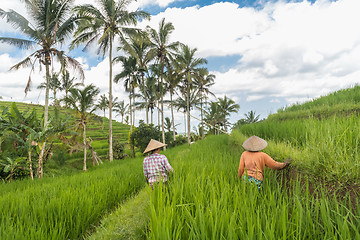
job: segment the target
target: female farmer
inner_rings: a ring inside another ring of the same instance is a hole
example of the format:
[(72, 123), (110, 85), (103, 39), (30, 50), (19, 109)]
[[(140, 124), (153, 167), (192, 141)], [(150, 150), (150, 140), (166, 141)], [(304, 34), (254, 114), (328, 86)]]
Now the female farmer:
[(146, 180), (153, 188), (154, 183), (159, 183), (161, 178), (162, 182), (166, 184), (167, 182), (168, 177), (168, 173), (173, 172), (173, 169), (169, 163), (166, 157), (166, 156), (159, 154), (161, 147), (163, 147), (167, 145), (160, 142), (153, 139), (152, 138), (144, 152), (144, 154), (151, 151), (151, 154), (146, 157), (145, 158), (143, 164), (143, 169)]
[[(252, 136), (246, 140), (243, 144), (243, 146), (246, 151), (243, 152), (241, 156), (240, 161), (238, 173), (238, 177), (240, 178), (243, 176), (244, 180), (247, 180), (258, 185), (259, 190), (261, 189), (263, 178), (263, 172), (265, 165), (271, 169), (282, 169), (289, 165), (290, 159), (288, 159), (283, 163), (274, 161), (270, 156), (260, 151), (267, 147), (267, 142), (261, 138), (256, 136)], [(245, 169), (245, 175), (243, 174)]]

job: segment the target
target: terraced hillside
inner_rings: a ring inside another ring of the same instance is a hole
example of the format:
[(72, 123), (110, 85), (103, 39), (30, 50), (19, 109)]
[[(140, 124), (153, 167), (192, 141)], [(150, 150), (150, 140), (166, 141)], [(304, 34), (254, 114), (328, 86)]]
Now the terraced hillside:
[[(90, 137), (93, 141), (92, 146), (101, 159), (104, 160), (108, 158), (108, 150), (109, 146), (108, 144), (109, 120), (103, 117), (96, 117), (96, 119), (91, 119), (87, 126), (87, 137)], [(53, 161), (49, 161), (48, 167), (60, 170), (64, 167), (70, 166), (76, 169), (82, 169), (83, 151), (74, 152), (71, 156), (69, 153), (59, 152), (54, 151)], [(128, 141), (129, 126), (118, 122), (113, 119), (113, 140), (125, 143)], [(39, 116), (43, 115), (44, 110), (44, 106), (35, 104), (28, 104), (24, 103), (16, 102), (16, 105), (21, 112), (25, 112), (31, 110), (35, 108)], [(61, 107), (59, 108), (60, 116), (63, 118), (69, 118), (70, 123), (76, 119), (76, 113), (72, 109), (68, 109)], [(11, 105), (13, 102), (0, 101), (0, 109)], [(62, 148), (63, 143), (59, 140), (58, 140), (53, 143), (58, 148)], [(49, 114), (53, 115), (55, 110), (55, 106), (49, 106)], [(89, 165), (91, 160), (89, 156)]]

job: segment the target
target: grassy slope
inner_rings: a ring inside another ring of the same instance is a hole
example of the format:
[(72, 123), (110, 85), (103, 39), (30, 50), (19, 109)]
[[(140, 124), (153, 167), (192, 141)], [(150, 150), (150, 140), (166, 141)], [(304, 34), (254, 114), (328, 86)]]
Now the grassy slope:
[[(92, 145), (97, 153), (104, 161), (107, 157), (109, 147), (107, 138), (109, 131), (109, 119), (102, 117), (103, 123), (98, 121), (92, 120), (88, 123), (87, 128), (87, 137), (91, 137), (93, 141)], [(71, 156), (65, 152), (66, 166), (60, 167), (53, 161), (49, 160), (48, 166), (58, 173), (62, 171), (69, 166), (71, 166), (76, 169), (82, 169), (83, 159), (83, 152), (74, 152)], [(128, 138), (129, 126), (115, 121), (113, 119), (113, 139), (122, 142), (127, 142)], [(21, 112), (32, 110), (32, 108), (35, 108), (39, 116), (43, 115), (44, 108), (42, 105), (21, 103), (16, 101), (17, 106)], [(73, 120), (75, 116), (75, 112), (73, 110), (64, 108), (60, 108), (61, 117), (65, 118), (70, 117), (70, 120)], [(0, 101), (0, 108), (10, 106), (13, 102)], [(50, 105), (49, 110), (50, 115), (54, 113), (54, 107)], [(62, 145), (61, 141), (57, 141), (54, 145)], [(91, 163), (91, 157), (89, 157), (88, 160), (89, 166)], [(53, 169), (58, 169), (57, 171)]]
[(269, 115), (268, 120), (284, 120), (304, 118), (311, 118), (315, 117), (320, 119), (328, 117), (335, 114), (340, 115), (347, 115), (360, 112), (360, 86), (354, 86), (353, 88), (349, 88), (340, 90), (329, 94), (325, 96), (318, 98), (308, 102), (295, 104), (285, 108), (281, 109), (275, 114)]
[[(312, 175), (316, 177), (324, 178), (330, 182), (343, 183), (358, 184), (360, 177), (360, 157), (359, 153), (360, 147), (360, 137), (358, 133), (360, 130), (360, 118), (358, 109), (360, 105), (360, 87), (356, 86), (352, 88), (338, 91), (310, 102), (305, 103), (301, 105), (295, 105), (280, 111), (276, 114), (270, 116), (267, 120), (254, 124), (245, 125), (240, 128), (240, 131), (247, 136), (256, 135), (268, 140), (272, 140), (276, 142), (282, 141), (290, 150), (289, 155), (296, 163), (298, 170)], [(345, 110), (339, 112), (339, 108)]]

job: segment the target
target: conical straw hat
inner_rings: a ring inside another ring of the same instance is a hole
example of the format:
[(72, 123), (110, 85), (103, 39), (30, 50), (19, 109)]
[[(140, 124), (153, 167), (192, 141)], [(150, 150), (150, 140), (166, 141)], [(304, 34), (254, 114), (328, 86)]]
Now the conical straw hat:
[(243, 144), (244, 149), (248, 150), (249, 151), (260, 151), (267, 147), (267, 142), (263, 139), (256, 136), (252, 136), (246, 140)]
[(166, 146), (167, 144), (162, 143), (153, 139), (151, 139), (144, 152), (142, 153), (144, 154), (150, 151)]

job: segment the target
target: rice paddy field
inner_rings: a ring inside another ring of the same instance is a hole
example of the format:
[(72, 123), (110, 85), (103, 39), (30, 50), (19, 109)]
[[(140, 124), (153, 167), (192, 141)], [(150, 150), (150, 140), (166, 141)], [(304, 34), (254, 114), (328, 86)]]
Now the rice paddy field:
[[(142, 157), (104, 164), (87, 172), (32, 181), (25, 180), (8, 184), (0, 184), (0, 239), (217, 239), (360, 239), (359, 172), (359, 117), (356, 111), (348, 111), (344, 114), (321, 114), (326, 105), (316, 103), (306, 107), (311, 113), (303, 111), (299, 105), (296, 110), (283, 110), (260, 123), (245, 125), (233, 131), (231, 135), (210, 136), (189, 146), (183, 145), (164, 152), (175, 170), (166, 187), (160, 186), (153, 190), (145, 184), (142, 171)], [(268, 146), (264, 151), (278, 161), (283, 161), (287, 158), (293, 159), (290, 167), (279, 171), (265, 169), (263, 187), (260, 192), (256, 186), (238, 179), (237, 174), (240, 156), (244, 149), (240, 146), (250, 135), (258, 135), (268, 141)], [(348, 91), (355, 97), (342, 101), (343, 109), (351, 109), (350, 105), (356, 103), (358, 87)], [(295, 112), (298, 117), (289, 117), (288, 112)], [(314, 108), (322, 109), (319, 113)]]

